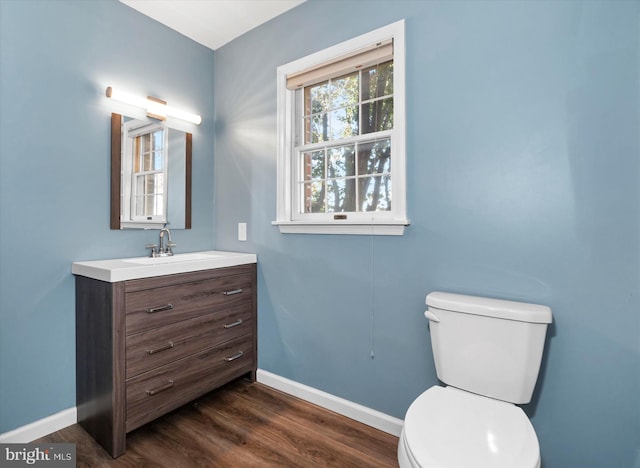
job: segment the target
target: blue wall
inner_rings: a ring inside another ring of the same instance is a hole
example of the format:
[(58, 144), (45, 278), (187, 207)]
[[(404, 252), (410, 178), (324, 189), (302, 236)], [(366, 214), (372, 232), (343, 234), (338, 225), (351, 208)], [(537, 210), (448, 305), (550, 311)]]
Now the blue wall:
[[(217, 249), (257, 251), (259, 262), (259, 367), (401, 418), (415, 396), (436, 382), (426, 321), (422, 315), (427, 292), (441, 290), (549, 304), (555, 313), (534, 403), (525, 407), (537, 431), (545, 467), (640, 467), (640, 250), (639, 81), (640, 3), (633, 1), (433, 1), (311, 0), (215, 51), (215, 232)], [(275, 67), (402, 18), (406, 18), (408, 94), (407, 133), (409, 227), (403, 237), (283, 235), (270, 222), (275, 219), (276, 139)], [(248, 222), (249, 242), (237, 242), (237, 222)]]
[(213, 248), (213, 52), (114, 0), (88, 1), (0, 1), (0, 412), (0, 434), (75, 405), (75, 329), (73, 261), (145, 255), (144, 243), (157, 240), (157, 231), (111, 231), (109, 227), (110, 113), (128, 111), (104, 96), (108, 84), (142, 95), (155, 95), (176, 106), (199, 111), (203, 116), (203, 124), (193, 128), (193, 230), (174, 232), (177, 250), (204, 250)]
[[(639, 73), (640, 3), (629, 1), (434, 1), (312, 0), (230, 43), (214, 53), (114, 1), (0, 1), (0, 434), (75, 405), (74, 288), (69, 264), (75, 260), (142, 255), (144, 243), (154, 240), (157, 233), (109, 231), (109, 115), (114, 105), (103, 97), (107, 84), (157, 96), (201, 113), (205, 122), (194, 130), (194, 230), (174, 233), (179, 250), (227, 249), (259, 253), (259, 367), (399, 417), (418, 394), (436, 381), (423, 309), (426, 292), (444, 290), (543, 303), (553, 307), (554, 317), (535, 401), (526, 407), (538, 434), (545, 467), (640, 467), (640, 271)], [(271, 223), (275, 218), (275, 68), (284, 63), (402, 18), (406, 18), (408, 90), (408, 204), (412, 224), (403, 237), (281, 235)], [(248, 222), (249, 242), (237, 242), (237, 222)], [(215, 94), (215, 167), (213, 159)]]

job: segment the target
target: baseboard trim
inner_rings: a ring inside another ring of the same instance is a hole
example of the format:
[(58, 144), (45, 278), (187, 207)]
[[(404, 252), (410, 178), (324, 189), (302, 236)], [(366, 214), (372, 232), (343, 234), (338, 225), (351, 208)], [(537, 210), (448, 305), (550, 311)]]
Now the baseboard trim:
[(4, 433), (0, 434), (0, 443), (28, 443), (76, 423), (77, 421), (77, 411), (76, 407), (72, 407), (34, 422)]
[[(258, 368), (257, 375), (258, 382), (327, 409), (398, 437), (400, 436), (403, 424), (403, 420), (388, 415), (378, 411), (297, 382)], [(77, 422), (77, 407), (72, 407), (34, 422), (4, 433), (0, 434), (0, 443), (27, 443), (40, 438), (74, 424)]]
[(403, 424), (403, 420), (388, 415), (378, 411), (305, 385), (258, 368), (257, 373), (257, 381), (263, 384), (330, 410), (380, 430), (398, 437), (400, 436)]

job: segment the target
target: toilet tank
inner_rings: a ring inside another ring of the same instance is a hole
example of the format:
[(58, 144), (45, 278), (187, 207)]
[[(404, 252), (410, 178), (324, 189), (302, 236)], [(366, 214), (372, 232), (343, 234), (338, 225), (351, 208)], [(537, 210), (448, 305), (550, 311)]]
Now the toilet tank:
[(432, 291), (426, 298), (428, 309), (425, 314), (429, 321), (433, 352), (437, 376), (445, 384), (474, 393), (517, 404), (524, 404), (530, 402), (538, 376), (548, 324), (552, 321), (551, 309), (547, 306), (480, 297)]

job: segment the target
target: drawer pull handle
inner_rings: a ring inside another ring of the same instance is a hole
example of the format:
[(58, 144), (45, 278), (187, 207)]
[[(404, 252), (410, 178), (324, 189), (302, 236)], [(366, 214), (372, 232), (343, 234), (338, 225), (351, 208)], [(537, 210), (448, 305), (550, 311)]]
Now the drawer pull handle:
[(244, 355), (243, 351), (239, 351), (239, 352), (229, 357), (225, 357), (224, 359), (226, 362), (230, 362), (235, 360), (243, 356)]
[(226, 296), (228, 296), (242, 293), (244, 289), (240, 288), (238, 289), (236, 289), (228, 291), (225, 291), (222, 293)]
[(242, 319), (238, 319), (238, 320), (232, 323), (226, 324), (224, 326), (225, 329), (227, 329), (235, 327), (240, 325), (244, 322), (243, 321)]
[(147, 348), (146, 353), (150, 355), (155, 353), (170, 349), (174, 347), (174, 343), (172, 342), (168, 342), (167, 344), (158, 348), (152, 349), (148, 349)]
[(161, 387), (151, 390), (146, 390), (146, 392), (148, 396), (152, 396), (157, 394), (170, 388), (174, 386), (174, 382), (173, 380), (169, 380), (167, 384)]
[(145, 309), (147, 313), (154, 313), (169, 310), (171, 310), (175, 307), (170, 303), (163, 306), (149, 308)]

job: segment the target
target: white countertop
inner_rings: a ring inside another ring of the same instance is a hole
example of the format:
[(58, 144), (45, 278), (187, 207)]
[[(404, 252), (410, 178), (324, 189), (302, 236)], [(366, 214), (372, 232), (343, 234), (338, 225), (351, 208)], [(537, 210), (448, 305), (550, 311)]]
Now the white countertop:
[(72, 270), (73, 274), (108, 282), (116, 282), (134, 279), (144, 278), (233, 266), (258, 262), (255, 254), (212, 250), (200, 252), (179, 253), (168, 257), (141, 257), (88, 261), (72, 262)]

